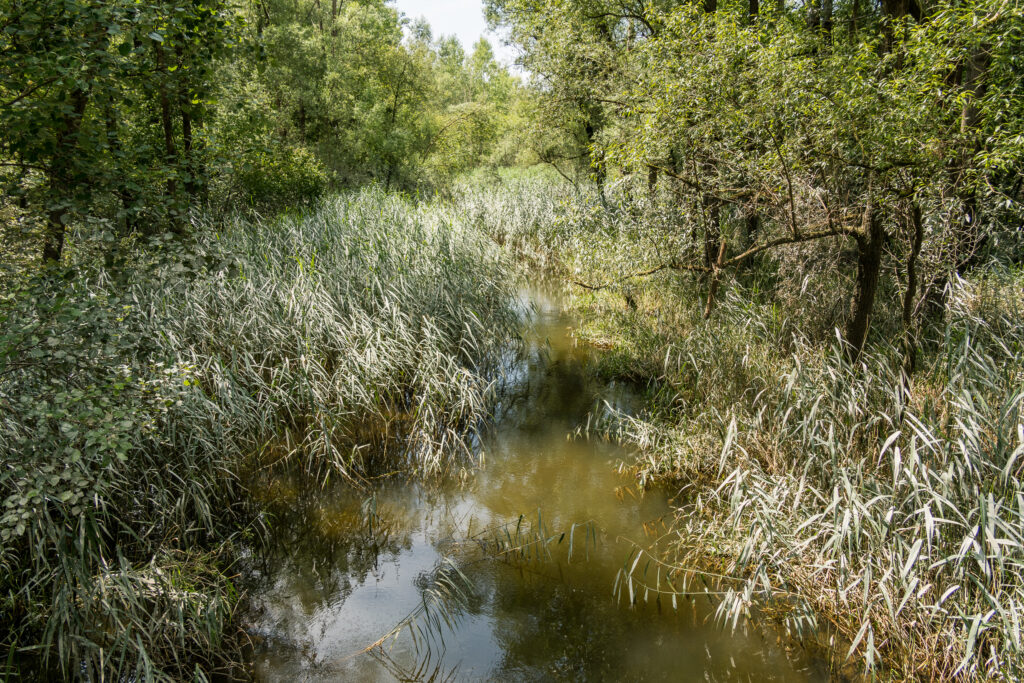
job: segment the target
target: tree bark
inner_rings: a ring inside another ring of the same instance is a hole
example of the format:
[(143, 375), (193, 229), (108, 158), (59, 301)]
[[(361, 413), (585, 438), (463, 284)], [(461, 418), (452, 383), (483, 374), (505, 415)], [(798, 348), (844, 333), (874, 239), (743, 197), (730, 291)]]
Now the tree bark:
[(921, 250), (923, 239), (923, 233), (922, 214), (920, 206), (915, 202), (911, 207), (910, 216), (911, 227), (913, 231), (911, 250), (908, 256), (907, 265), (907, 288), (904, 296), (902, 318), (904, 333), (904, 370), (906, 375), (912, 375), (916, 368), (918, 347), (915, 320), (914, 322), (918, 288), (917, 261)]
[(827, 43), (831, 44), (832, 40), (833, 24), (833, 0), (822, 0), (821, 11), (821, 29), (825, 37)]
[(713, 310), (720, 283), (721, 271), (725, 256), (726, 250), (726, 241), (721, 239), (719, 245), (716, 259), (712, 266), (711, 281), (709, 287), (708, 297), (703, 317), (705, 320), (709, 318)]
[(856, 237), (858, 252), (858, 265), (854, 296), (851, 303), (851, 310), (845, 335), (848, 357), (852, 363), (858, 360), (866, 344), (879, 281), (883, 250), (884, 234), (881, 219), (872, 199), (870, 197), (865, 211), (862, 226)]
[(703, 201), (705, 221), (704, 240), (704, 266), (709, 270), (713, 269), (721, 240), (721, 219), (722, 211), (721, 202), (714, 198), (704, 195)]
[(77, 167), (79, 150), (78, 136), (88, 101), (88, 96), (84, 90), (76, 88), (69, 96), (70, 111), (62, 115), (56, 138), (56, 152), (47, 174), (50, 188), (51, 206), (47, 211), (47, 219), (42, 254), (43, 264), (56, 264), (61, 260), (65, 241), (66, 226), (80, 179)]
[[(164, 140), (165, 162), (168, 168), (177, 169), (177, 151), (174, 136), (174, 130), (171, 109), (171, 101), (166, 81), (167, 77), (166, 61), (162, 45), (156, 44), (155, 48), (157, 65), (160, 76), (160, 82), (158, 92), (158, 103), (160, 110), (160, 117)], [(176, 176), (172, 173), (167, 180), (166, 186), (168, 196), (174, 198), (177, 193)]]

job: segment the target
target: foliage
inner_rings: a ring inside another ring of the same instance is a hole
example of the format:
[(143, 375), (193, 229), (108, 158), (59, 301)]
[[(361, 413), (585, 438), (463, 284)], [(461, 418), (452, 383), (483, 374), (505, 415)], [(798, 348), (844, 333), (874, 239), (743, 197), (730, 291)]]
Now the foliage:
[(254, 151), (249, 155), (238, 160), (239, 164), (233, 176), (234, 192), (229, 192), (228, 196), (234, 198), (235, 193), (240, 204), (277, 209), (303, 206), (323, 196), (329, 187), (329, 175), (314, 155), (304, 148), (292, 148), (281, 146), (270, 150)]
[(145, 5), (121, 0), (101, 3), (67, 0), (46, 3), (6, 0), (0, 6), (0, 114), (4, 121), (0, 143), (5, 194), (23, 198), (44, 225), (42, 244), (44, 261), (56, 262), (62, 257), (66, 225), (85, 216), (105, 216), (117, 230), (128, 234), (147, 226), (180, 226), (185, 208), (202, 194), (209, 155), (202, 126), (210, 108), (213, 84), (212, 63), (233, 49), (238, 21), (223, 2), (151, 3)]
[[(723, 270), (742, 269), (755, 257), (787, 245), (816, 243), (835, 260), (848, 250), (856, 254), (844, 337), (854, 358), (864, 346), (880, 286), (905, 297), (908, 361), (912, 365), (915, 329), (924, 311), (937, 311), (948, 272), (964, 273), (1013, 235), (1020, 220), (1021, 117), (1021, 10), (1018, 4), (982, 1), (950, 4), (887, 3), (866, 9), (858, 2), (767, 6), (709, 1), (702, 4), (627, 0), (580, 0), (546, 3), (495, 0), (489, 3), (492, 19), (507, 26), (524, 52), (524, 64), (541, 78), (550, 125), (571, 126), (600, 192), (616, 175), (636, 193), (658, 194), (660, 184), (673, 194), (685, 240), (667, 243), (663, 267), (704, 273), (707, 314), (711, 313)], [(883, 262), (892, 262), (900, 287), (885, 282)]]
[(771, 260), (727, 283), (715, 316), (705, 319), (695, 275), (663, 269), (644, 278), (615, 278), (659, 260), (650, 251), (672, 231), (672, 215), (633, 210), (621, 195), (608, 195), (608, 211), (595, 196), (535, 184), (506, 188), (505, 202), (475, 201), (497, 238), (570, 280), (610, 283), (596, 291), (577, 286), (574, 309), (581, 316), (580, 337), (609, 349), (605, 371), (644, 382), (649, 391), (641, 414), (609, 416), (593, 427), (638, 449), (628, 466), (643, 485), (666, 480), (680, 487), (674, 553), (627, 562), (618, 590), (661, 593), (666, 599), (708, 593), (718, 596), (720, 622), (728, 626), (750, 617), (777, 618), (809, 647), (823, 646), (838, 672), (848, 660), (871, 675), (895, 679), (1012, 680), (1022, 672), (1019, 615), (1024, 604), (1024, 541), (1021, 537), (1021, 389), (1023, 385), (1020, 269), (991, 264), (968, 279), (952, 278), (943, 316), (923, 326), (918, 370), (909, 376), (904, 369), (899, 302), (881, 309), (878, 339), (852, 364), (841, 343), (807, 333), (820, 299), (833, 299), (842, 283), (829, 274), (792, 281)]

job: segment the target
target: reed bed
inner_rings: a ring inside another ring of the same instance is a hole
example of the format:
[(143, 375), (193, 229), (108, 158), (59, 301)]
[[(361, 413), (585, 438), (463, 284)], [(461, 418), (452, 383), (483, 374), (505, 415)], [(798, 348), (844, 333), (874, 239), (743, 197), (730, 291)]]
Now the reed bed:
[[(701, 282), (693, 275), (659, 272), (644, 278), (615, 279), (665, 259), (659, 250), (686, 249), (671, 214), (619, 193), (609, 205), (570, 190), (512, 185), (503, 202), (475, 201), (501, 233), (495, 239), (516, 246), (569, 282), (609, 287), (593, 290), (571, 284), (581, 337), (606, 348), (604, 371), (648, 384), (646, 410), (596, 421), (594, 428), (636, 447), (636, 459), (624, 464), (642, 483), (671, 480), (680, 487), (673, 551), (665, 555), (629, 558), (618, 583), (619, 593), (681, 597), (697, 593), (717, 596), (721, 624), (734, 626), (755, 615), (782, 620), (794, 637), (831, 658), (837, 675), (862, 675), (890, 680), (1017, 680), (1024, 675), (1024, 493), (1020, 484), (1024, 463), (1024, 304), (1020, 269), (992, 264), (948, 285), (943, 312), (923, 327), (918, 369), (910, 378), (904, 373), (897, 311), (879, 303), (870, 350), (853, 366), (830, 328), (845, 280), (806, 272), (798, 279), (769, 261), (729, 281), (710, 320), (704, 320)], [(779, 258), (799, 261), (807, 255), (783, 253)]]
[[(961, 281), (952, 288), (945, 325), (932, 331), (930, 363), (907, 382), (898, 347), (880, 342), (854, 367), (838, 344), (826, 349), (798, 338), (789, 355), (764, 351), (772, 336), (770, 317), (735, 293), (719, 313), (719, 330), (698, 327), (664, 351), (664, 385), (650, 414), (606, 425), (611, 432), (640, 449), (635, 469), (640, 479), (669, 478), (683, 484), (675, 531), (678, 541), (668, 563), (648, 572), (670, 568), (676, 582), (667, 593), (707, 590), (720, 595), (719, 618), (728, 625), (762, 612), (781, 618), (796, 638), (830, 647), (837, 669), (852, 663), (864, 673), (898, 679), (1014, 679), (1022, 673), (1021, 612), (1024, 607), (1024, 526), (1021, 483), (1024, 430), (1020, 409), (1024, 385), (1024, 365), (1020, 357), (1024, 323), (1017, 312), (975, 310), (979, 289)], [(1019, 288), (1019, 275), (1002, 283), (1009, 300)], [(628, 578), (646, 586), (647, 576), (638, 572)]]
[(431, 477), (473, 463), (475, 435), (490, 408), (490, 390), (500, 356), (519, 332), (510, 271), (498, 248), (452, 204), (417, 204), (374, 188), (329, 199), (308, 212), (270, 220), (254, 218), (195, 219), (192, 245), (160, 241), (126, 260), (131, 268), (113, 273), (92, 261), (79, 263), (74, 278), (30, 277), (4, 283), (0, 347), (0, 640), (12, 655), (1, 664), (6, 677), (165, 680), (200, 679), (240, 673), (233, 661), (239, 549), (260, 542), (267, 519), (245, 488), (246, 471), (277, 466), (356, 481), (388, 470)]

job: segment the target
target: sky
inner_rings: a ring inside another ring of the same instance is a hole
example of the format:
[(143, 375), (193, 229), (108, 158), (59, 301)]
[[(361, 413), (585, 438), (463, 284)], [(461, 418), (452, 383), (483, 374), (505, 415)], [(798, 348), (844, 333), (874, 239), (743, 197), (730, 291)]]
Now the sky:
[(396, 0), (395, 5), (398, 10), (412, 19), (424, 17), (430, 25), (435, 39), (441, 35), (454, 35), (458, 37), (467, 53), (471, 52), (473, 44), (482, 36), (486, 37), (491, 43), (499, 62), (509, 65), (514, 61), (515, 53), (512, 49), (504, 46), (498, 36), (488, 31), (484, 17), (482, 0)]

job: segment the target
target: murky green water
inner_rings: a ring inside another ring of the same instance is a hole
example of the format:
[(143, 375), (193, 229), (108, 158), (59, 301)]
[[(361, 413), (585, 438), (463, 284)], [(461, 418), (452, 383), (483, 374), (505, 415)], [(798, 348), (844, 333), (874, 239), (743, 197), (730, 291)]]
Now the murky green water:
[[(628, 387), (595, 383), (587, 370), (596, 352), (575, 343), (556, 297), (534, 294), (533, 340), (527, 359), (517, 365), (511, 381), (515, 389), (500, 408), (496, 428), (485, 444), (486, 464), (483, 470), (439, 487), (385, 481), (372, 497), (343, 487), (310, 492), (287, 480), (274, 481), (272, 494), (290, 509), (277, 528), (276, 548), (263, 562), (248, 621), (257, 646), (253, 665), (259, 681), (394, 680), (551, 680), (798, 681), (826, 679), (812, 667), (786, 655), (774, 639), (757, 634), (726, 634), (709, 622), (713, 607), (707, 599), (681, 602), (675, 611), (667, 600), (630, 601), (613, 593), (616, 576), (636, 543), (648, 548), (664, 532), (670, 509), (665, 491), (636, 492), (615, 467), (627, 455), (616, 446), (595, 440), (567, 439), (601, 400), (628, 409), (634, 397)], [(378, 647), (366, 649), (402, 623), (407, 628)]]

